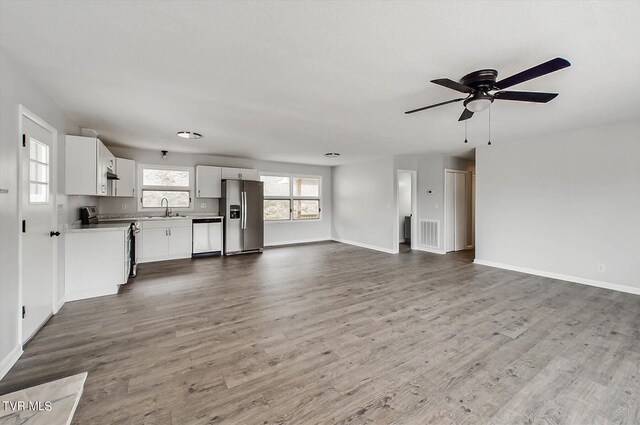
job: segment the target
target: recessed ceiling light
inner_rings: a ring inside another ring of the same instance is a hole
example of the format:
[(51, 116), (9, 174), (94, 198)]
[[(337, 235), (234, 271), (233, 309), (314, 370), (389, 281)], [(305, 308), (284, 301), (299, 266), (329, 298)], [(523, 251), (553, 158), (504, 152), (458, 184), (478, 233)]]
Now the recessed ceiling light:
[(177, 134), (177, 136), (185, 139), (198, 139), (202, 137), (203, 136), (199, 133), (190, 131), (179, 131)]
[(325, 153), (324, 156), (330, 158), (335, 158), (340, 156), (340, 153), (334, 152), (327, 152), (329, 153)]

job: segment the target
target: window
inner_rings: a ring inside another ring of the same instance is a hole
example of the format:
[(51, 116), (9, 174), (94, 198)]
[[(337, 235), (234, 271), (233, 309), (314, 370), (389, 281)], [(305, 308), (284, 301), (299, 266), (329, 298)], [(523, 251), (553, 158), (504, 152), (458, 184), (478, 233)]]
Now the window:
[[(193, 180), (193, 169), (185, 167), (170, 167), (154, 165), (139, 165), (139, 184), (142, 196), (140, 197), (139, 209), (156, 209), (165, 208), (168, 202), (169, 208), (176, 208), (187, 209), (191, 207), (191, 196)], [(163, 199), (168, 200), (163, 203)]]
[(308, 220), (319, 219), (321, 210), (320, 195), (321, 177), (296, 176), (278, 175), (261, 175), (260, 179), (264, 184), (264, 217), (265, 221), (275, 221)]
[(49, 146), (30, 137), (29, 144), (29, 179), (30, 183), (29, 194), (29, 202), (32, 204), (47, 204), (49, 201)]

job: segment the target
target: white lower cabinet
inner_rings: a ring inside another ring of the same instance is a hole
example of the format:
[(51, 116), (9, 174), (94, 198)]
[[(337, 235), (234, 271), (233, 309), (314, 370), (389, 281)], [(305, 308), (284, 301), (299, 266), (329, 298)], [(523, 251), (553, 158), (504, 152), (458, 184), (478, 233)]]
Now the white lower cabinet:
[(127, 283), (128, 277), (128, 260), (127, 241), (128, 227), (123, 227), (122, 229), (105, 231), (97, 230), (78, 231), (65, 233), (65, 301), (71, 301), (118, 293), (118, 286)]
[(139, 260), (140, 263), (191, 257), (192, 245), (192, 223), (190, 219), (158, 219), (160, 220), (146, 221), (142, 222), (142, 231), (141, 256)]

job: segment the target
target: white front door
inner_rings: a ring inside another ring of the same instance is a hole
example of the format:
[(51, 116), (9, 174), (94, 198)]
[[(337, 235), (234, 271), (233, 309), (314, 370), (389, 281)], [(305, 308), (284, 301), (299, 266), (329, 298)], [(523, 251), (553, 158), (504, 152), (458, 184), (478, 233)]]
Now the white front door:
[(48, 319), (53, 314), (54, 256), (54, 245), (57, 241), (55, 233), (55, 206), (52, 180), (56, 178), (52, 169), (52, 160), (54, 137), (52, 133), (25, 116), (23, 120), (24, 145), (22, 149), (22, 173), (21, 177), (23, 230), (22, 237), (22, 303), (23, 307), (22, 342), (28, 341)]

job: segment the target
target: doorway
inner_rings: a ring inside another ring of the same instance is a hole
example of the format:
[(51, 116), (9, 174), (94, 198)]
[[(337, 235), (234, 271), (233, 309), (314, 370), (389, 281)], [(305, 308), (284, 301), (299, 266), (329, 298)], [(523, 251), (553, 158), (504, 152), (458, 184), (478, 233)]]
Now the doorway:
[(468, 192), (467, 187), (467, 171), (445, 169), (445, 197), (444, 210), (445, 224), (444, 228), (445, 236), (445, 251), (448, 252), (465, 250), (468, 246), (468, 232), (467, 219), (469, 218), (467, 196)]
[(22, 311), (22, 318), (20, 329), (22, 345), (30, 340), (53, 314), (56, 296), (57, 238), (60, 234), (57, 230), (56, 199), (56, 170), (55, 163), (57, 131), (32, 113), (21, 107), (19, 118), (22, 137), (22, 146), (20, 154), (19, 204), (20, 208), (21, 232), (19, 252), (19, 270), (20, 300)]
[(414, 170), (397, 170), (397, 215), (398, 219), (396, 227), (397, 232), (398, 252), (408, 251), (414, 248), (416, 243), (414, 236), (416, 232), (417, 202), (417, 172)]

